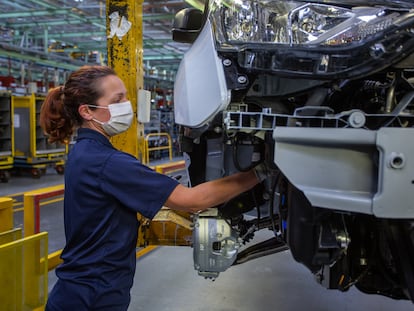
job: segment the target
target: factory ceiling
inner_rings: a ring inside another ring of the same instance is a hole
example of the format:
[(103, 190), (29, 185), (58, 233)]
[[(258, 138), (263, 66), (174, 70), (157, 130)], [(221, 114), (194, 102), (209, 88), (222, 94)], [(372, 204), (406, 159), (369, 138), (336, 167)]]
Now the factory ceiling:
[[(47, 79), (64, 80), (69, 72), (86, 63), (107, 63), (106, 0), (0, 0), (0, 75), (18, 77), (22, 80), (30, 80)], [(174, 16), (180, 9), (190, 6), (183, 0), (144, 0), (143, 5), (143, 24), (144, 60), (145, 76), (170, 81), (174, 79), (176, 70), (184, 52), (189, 48), (188, 44), (172, 42), (171, 30)]]

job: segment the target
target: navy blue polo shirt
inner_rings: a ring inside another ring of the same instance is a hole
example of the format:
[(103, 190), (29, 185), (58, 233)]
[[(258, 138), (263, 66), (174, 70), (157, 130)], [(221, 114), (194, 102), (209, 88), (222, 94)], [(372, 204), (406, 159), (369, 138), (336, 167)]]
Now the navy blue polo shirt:
[[(120, 304), (129, 303), (129, 293), (133, 283), (136, 263), (135, 253), (138, 229), (137, 212), (151, 219), (162, 207), (178, 182), (143, 165), (133, 156), (115, 149), (107, 138), (98, 132), (90, 129), (79, 128), (77, 140), (69, 154), (65, 169), (64, 217), (66, 240), (66, 245), (62, 253), (63, 262), (55, 271), (60, 280), (80, 290), (78, 294), (91, 309), (107, 304)], [(65, 304), (70, 304), (70, 295), (52, 293), (66, 300)]]

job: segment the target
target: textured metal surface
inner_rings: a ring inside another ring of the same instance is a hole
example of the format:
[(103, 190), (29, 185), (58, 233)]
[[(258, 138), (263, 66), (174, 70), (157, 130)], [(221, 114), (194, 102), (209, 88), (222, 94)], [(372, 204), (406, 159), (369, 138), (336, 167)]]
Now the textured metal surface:
[[(107, 0), (107, 16), (115, 13), (129, 22), (131, 27), (120, 35), (115, 35), (111, 38), (108, 38), (108, 65), (115, 69), (120, 78), (124, 81), (128, 93), (128, 97), (132, 104), (135, 113), (137, 110), (137, 101), (138, 89), (143, 88), (142, 47), (142, 15), (140, 14), (142, 9), (142, 2), (133, 0), (116, 1)], [(128, 131), (112, 138), (112, 143), (119, 149), (138, 157), (138, 141), (137, 136), (143, 135), (143, 124), (137, 125), (137, 119), (134, 119), (132, 124)], [(113, 28), (109, 22), (107, 23), (109, 33)]]

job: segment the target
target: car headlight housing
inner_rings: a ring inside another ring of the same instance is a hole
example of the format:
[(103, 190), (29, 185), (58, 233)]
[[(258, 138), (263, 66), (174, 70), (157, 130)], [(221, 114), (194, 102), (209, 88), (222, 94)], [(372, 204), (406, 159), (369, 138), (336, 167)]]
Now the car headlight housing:
[(241, 67), (289, 74), (308, 75), (330, 78), (345, 76), (360, 76), (406, 57), (414, 50), (414, 12), (407, 8), (395, 8), (383, 6), (353, 6), (345, 4), (334, 4), (298, 1), (234, 0), (215, 0), (210, 7), (210, 18), (213, 25), (218, 51), (239, 53), (238, 60)]

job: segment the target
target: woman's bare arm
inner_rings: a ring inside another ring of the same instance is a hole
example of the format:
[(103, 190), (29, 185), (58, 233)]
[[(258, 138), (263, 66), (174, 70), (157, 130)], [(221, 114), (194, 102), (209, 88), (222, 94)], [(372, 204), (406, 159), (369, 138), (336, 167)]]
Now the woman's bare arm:
[(182, 185), (178, 185), (168, 198), (165, 205), (171, 209), (192, 212), (198, 212), (225, 202), (238, 195), (250, 189), (259, 182), (253, 169), (252, 171), (238, 173), (219, 179), (203, 183), (191, 188), (186, 187)]

